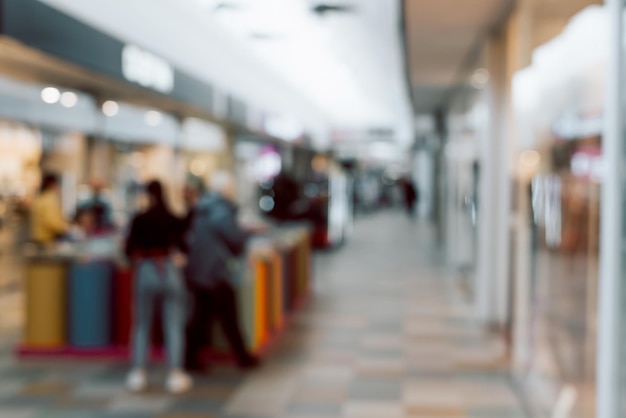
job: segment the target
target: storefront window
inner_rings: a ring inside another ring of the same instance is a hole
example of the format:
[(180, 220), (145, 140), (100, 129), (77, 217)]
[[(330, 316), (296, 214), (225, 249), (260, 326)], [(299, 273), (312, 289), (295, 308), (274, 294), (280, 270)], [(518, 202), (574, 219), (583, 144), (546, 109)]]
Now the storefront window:
[[(523, 383), (535, 413), (576, 418), (595, 416), (597, 389), (596, 370), (598, 331), (598, 319), (600, 216), (600, 197), (605, 137), (602, 130), (604, 113), (608, 29), (606, 8), (592, 5), (575, 15), (560, 35), (535, 50), (532, 64), (518, 73), (514, 81), (514, 97), (520, 142), (526, 151), (519, 153), (519, 166), (527, 168), (521, 182), (530, 195), (525, 209), (528, 241), (530, 269), (528, 295), (516, 295), (516, 301), (528, 303), (528, 317), (518, 322), (524, 324), (530, 337), (522, 366)], [(531, 170), (529, 159), (532, 155), (537, 160)]]

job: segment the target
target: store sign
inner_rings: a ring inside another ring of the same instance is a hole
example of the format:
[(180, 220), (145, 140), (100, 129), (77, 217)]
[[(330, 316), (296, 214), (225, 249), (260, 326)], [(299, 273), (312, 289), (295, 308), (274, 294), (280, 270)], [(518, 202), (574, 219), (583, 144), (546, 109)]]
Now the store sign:
[(554, 133), (559, 137), (563, 139), (577, 139), (601, 135), (603, 130), (604, 121), (601, 115), (585, 118), (572, 114), (562, 116), (553, 127)]
[(604, 170), (604, 162), (600, 147), (587, 147), (575, 152), (571, 159), (570, 168), (573, 174), (577, 177), (589, 179), (596, 181), (600, 181), (602, 178)]
[(226, 96), (226, 111), (227, 119), (232, 122), (243, 126), (247, 126), (248, 118), (248, 110), (246, 104), (242, 101), (231, 96)]
[(122, 73), (126, 80), (157, 91), (166, 94), (171, 93), (174, 89), (174, 70), (166, 61), (159, 57), (134, 45), (125, 45), (122, 51)]
[(303, 126), (296, 120), (292, 118), (284, 116), (268, 116), (264, 122), (264, 132), (272, 136), (288, 142), (294, 142), (302, 138), (305, 133)]

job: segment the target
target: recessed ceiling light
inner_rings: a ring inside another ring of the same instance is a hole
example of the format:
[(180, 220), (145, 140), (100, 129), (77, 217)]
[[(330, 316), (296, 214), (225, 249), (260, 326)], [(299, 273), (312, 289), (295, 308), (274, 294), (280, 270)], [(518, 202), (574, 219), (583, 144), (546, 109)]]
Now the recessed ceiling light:
[(61, 96), (59, 89), (52, 87), (47, 87), (42, 90), (41, 95), (42, 100), (46, 103), (50, 104), (54, 104), (58, 102)]
[[(224, 1), (219, 1), (218, 3), (213, 6), (213, 10), (216, 11), (234, 10), (238, 10), (241, 8), (239, 3)], [(202, 3), (209, 3), (205, 0), (198, 0)]]
[(471, 78), (471, 82), (472, 86), (478, 89), (481, 89), (485, 87), (489, 81), (490, 75), (488, 70), (486, 69), (479, 69), (474, 72), (474, 73)]
[(107, 116), (111, 117), (116, 116), (119, 111), (119, 106), (117, 102), (113, 101), (107, 101), (103, 103), (102, 108), (103, 113)]
[(67, 108), (71, 108), (77, 105), (78, 101), (78, 97), (76, 93), (72, 92), (65, 92), (60, 96), (60, 101), (61, 105)]

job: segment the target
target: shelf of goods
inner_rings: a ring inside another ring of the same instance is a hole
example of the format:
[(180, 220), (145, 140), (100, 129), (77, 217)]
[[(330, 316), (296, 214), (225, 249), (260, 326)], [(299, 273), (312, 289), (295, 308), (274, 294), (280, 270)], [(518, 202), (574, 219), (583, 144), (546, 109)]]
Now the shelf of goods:
[[(128, 358), (132, 324), (133, 276), (132, 271), (117, 266), (113, 259), (51, 256), (30, 257), (26, 269), (26, 317), (22, 343), (16, 350), (20, 357), (67, 357)], [(281, 229), (252, 240), (235, 284), (237, 292), (241, 326), (248, 346), (255, 353), (262, 354), (287, 324), (290, 317), (309, 296), (312, 272), (311, 253), (311, 237), (309, 229), (302, 227)], [(208, 355), (226, 358), (230, 356), (220, 331), (216, 326), (206, 331), (214, 334), (211, 339), (213, 348)], [(162, 342), (161, 320), (156, 314), (153, 323), (153, 354), (160, 358)]]

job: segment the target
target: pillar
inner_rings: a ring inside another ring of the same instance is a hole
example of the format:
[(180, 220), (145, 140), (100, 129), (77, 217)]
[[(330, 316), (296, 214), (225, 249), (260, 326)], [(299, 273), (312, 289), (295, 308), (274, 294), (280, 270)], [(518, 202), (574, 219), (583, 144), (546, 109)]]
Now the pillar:
[(626, 163), (624, 156), (623, 102), (622, 97), (624, 93), (624, 60), (623, 39), (624, 35), (623, 10), (623, 0), (606, 0), (612, 20), (611, 53), (609, 65), (605, 110), (605, 129), (603, 141), (603, 151), (605, 168), (601, 196), (600, 284), (598, 325), (599, 333), (597, 372), (597, 418), (617, 418), (623, 416), (624, 403), (621, 396), (623, 379), (624, 326), (623, 321), (625, 288), (623, 279), (624, 223), (623, 215), (624, 183), (623, 168)]

